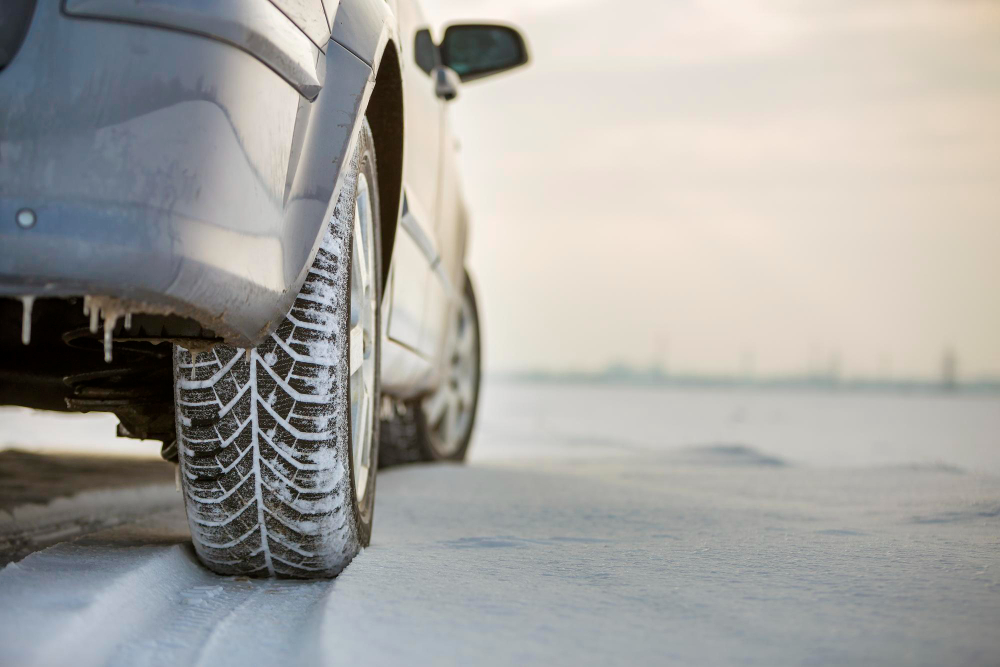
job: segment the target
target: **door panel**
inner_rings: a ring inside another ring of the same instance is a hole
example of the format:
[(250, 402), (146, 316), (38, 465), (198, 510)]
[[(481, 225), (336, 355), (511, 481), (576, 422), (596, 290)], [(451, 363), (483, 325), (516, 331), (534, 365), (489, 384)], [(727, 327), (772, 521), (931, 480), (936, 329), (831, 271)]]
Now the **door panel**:
[(428, 284), (432, 279), (432, 250), (430, 238), (422, 232), (421, 220), (427, 219), (419, 205), (409, 197), (408, 189), (404, 188), (403, 210), (394, 245), (392, 264), (392, 302), (387, 328), (387, 337), (430, 358), (434, 357), (434, 349), (426, 350), (422, 344), (422, 330), (424, 324)]
[(404, 104), (404, 182), (415, 209), (431, 213), (418, 220), (428, 237), (434, 239), (434, 215), (437, 210), (438, 178), (441, 142), (441, 118), (443, 102), (435, 95), (433, 81), (429, 72), (425, 71), (427, 54), (426, 48), (430, 35), (414, 3), (402, 1), (399, 5), (400, 37), (402, 42), (404, 63), (402, 69)]
[(393, 252), (393, 266), (391, 278), (391, 310), (387, 321), (386, 332), (389, 339), (394, 340), (415, 351), (420, 350), (426, 288), (430, 274), (429, 267), (423, 253), (410, 236), (401, 229), (397, 234)]
[[(425, 336), (428, 302), (435, 311), (439, 308), (433, 268), (438, 256), (436, 230), (440, 162), (442, 101), (435, 95), (431, 72), (437, 61), (436, 48), (422, 16), (412, 2), (402, 2), (397, 6), (403, 55), (404, 135), (404, 197), (403, 210), (393, 250), (392, 300), (386, 328), (388, 341), (424, 359), (425, 364), (436, 365), (438, 350), (436, 341)], [(409, 379), (402, 363), (391, 363), (382, 370), (389, 384), (403, 385)], [(396, 350), (400, 359), (406, 355)]]
[(424, 333), (425, 345), (432, 345), (431, 340), (443, 345), (446, 337), (452, 311), (456, 306), (464, 281), (464, 262), (466, 231), (466, 221), (460, 183), (457, 155), (458, 145), (450, 130), (448, 119), (449, 108), (444, 107), (441, 117), (441, 146), (438, 194), (438, 207), (435, 218), (435, 240), (438, 253), (433, 282), (436, 296), (428, 296), (428, 302), (425, 308)]
[(467, 219), (462, 190), (458, 158), (459, 143), (451, 132), (447, 107), (442, 116), (442, 132), (441, 173), (439, 187), (439, 206), (436, 224), (436, 235), (438, 252), (446, 275), (461, 291), (461, 285), (464, 279), (464, 263), (467, 234)]
[(446, 318), (451, 304), (450, 294), (446, 290), (439, 266), (432, 272), (428, 282), (425, 297), (424, 321), (422, 331), (420, 348), (432, 359), (436, 360), (440, 357), (447, 330), (446, 326), (447, 322)]

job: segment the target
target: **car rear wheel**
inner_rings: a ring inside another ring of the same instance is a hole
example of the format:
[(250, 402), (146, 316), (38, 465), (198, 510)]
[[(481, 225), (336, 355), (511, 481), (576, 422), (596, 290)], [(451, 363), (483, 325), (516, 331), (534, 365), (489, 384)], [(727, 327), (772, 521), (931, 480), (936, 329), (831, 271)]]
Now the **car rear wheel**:
[(467, 273), (462, 301), (451, 320), (442, 381), (434, 392), (421, 399), (393, 404), (382, 424), (381, 461), (383, 466), (424, 461), (462, 461), (466, 457), (474, 425), (479, 396), (481, 369), (481, 348), (479, 315), (473, 286)]
[(370, 128), (365, 120), (352, 163), (308, 277), (285, 319), (261, 345), (249, 351), (223, 345), (199, 353), (175, 347), (175, 393), (180, 474), (195, 551), (206, 566), (219, 573), (308, 578), (336, 576), (370, 540), (377, 465), (380, 337), (381, 258), (378, 194), (374, 145)]

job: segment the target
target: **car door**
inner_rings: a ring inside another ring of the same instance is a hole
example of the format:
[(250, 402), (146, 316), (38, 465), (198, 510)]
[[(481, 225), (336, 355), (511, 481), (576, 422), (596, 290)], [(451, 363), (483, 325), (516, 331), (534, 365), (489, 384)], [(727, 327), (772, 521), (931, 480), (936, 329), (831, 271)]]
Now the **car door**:
[(435, 95), (433, 73), (438, 60), (432, 35), (418, 7), (409, 0), (400, 0), (397, 8), (403, 55), (404, 133), (403, 200), (400, 222), (393, 251), (392, 269), (387, 286), (386, 345), (383, 354), (383, 384), (387, 392), (401, 394), (429, 386), (433, 379), (434, 362), (438, 352), (437, 345), (424, 334), (429, 310), (435, 312), (440, 309), (440, 279), (433, 275), (438, 256), (436, 221), (439, 204), (442, 100)]
[(464, 260), (466, 241), (466, 218), (458, 165), (458, 142), (451, 130), (448, 116), (449, 107), (442, 108), (440, 139), (441, 143), (437, 205), (434, 234), (438, 255), (433, 274), (435, 280), (428, 289), (423, 330), (424, 345), (437, 350), (446, 343), (452, 308), (457, 302), (464, 285)]

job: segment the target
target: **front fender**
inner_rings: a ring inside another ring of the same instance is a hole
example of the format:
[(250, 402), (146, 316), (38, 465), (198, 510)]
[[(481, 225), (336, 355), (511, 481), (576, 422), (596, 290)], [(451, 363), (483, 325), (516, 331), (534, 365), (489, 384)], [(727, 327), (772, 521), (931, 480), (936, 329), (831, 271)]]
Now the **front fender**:
[[(140, 312), (145, 308), (193, 317), (237, 346), (255, 345), (280, 323), (302, 285), (334, 204), (374, 82), (371, 64), (332, 40), (316, 69), (323, 88), (311, 102), (258, 59), (220, 41), (177, 31), (119, 22), (77, 19), (61, 14), (56, 2), (41, 2), (20, 52), (0, 74), (0, 294), (45, 296), (100, 295), (121, 298)], [(22, 209), (34, 211), (37, 222), (27, 229), (13, 222)], [(389, 30), (383, 21), (377, 44)]]

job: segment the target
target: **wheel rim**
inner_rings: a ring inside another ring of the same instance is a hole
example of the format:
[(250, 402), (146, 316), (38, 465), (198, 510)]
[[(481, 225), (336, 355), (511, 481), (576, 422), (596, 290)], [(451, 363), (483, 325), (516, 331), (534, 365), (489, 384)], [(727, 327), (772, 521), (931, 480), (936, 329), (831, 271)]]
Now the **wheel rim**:
[(351, 438), (356, 499), (361, 506), (367, 490), (373, 441), (376, 358), (375, 354), (377, 297), (375, 272), (373, 215), (367, 180), (364, 173), (359, 173), (356, 191), (351, 270), (349, 345), (350, 370)]
[(460, 450), (470, 431), (475, 408), (478, 368), (477, 322), (473, 303), (466, 295), (452, 324), (449, 345), (451, 352), (445, 371), (445, 376), (438, 389), (423, 400), (423, 408), (429, 431), (431, 444), (440, 456), (447, 457), (455, 454)]

